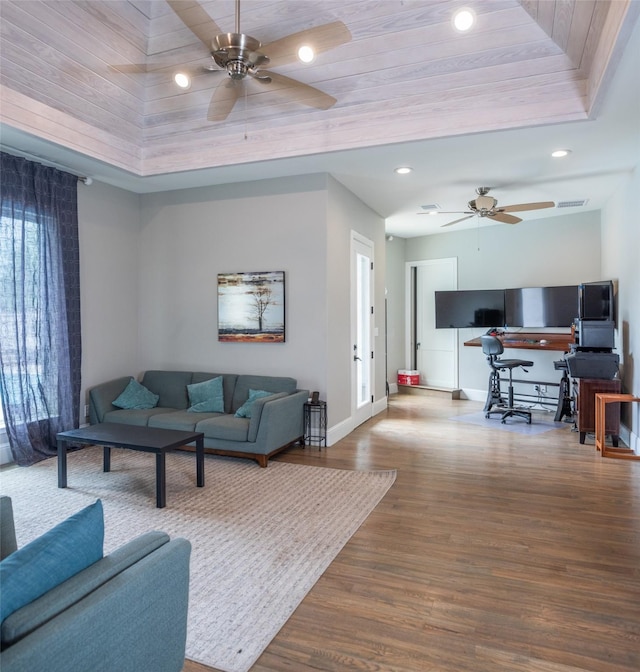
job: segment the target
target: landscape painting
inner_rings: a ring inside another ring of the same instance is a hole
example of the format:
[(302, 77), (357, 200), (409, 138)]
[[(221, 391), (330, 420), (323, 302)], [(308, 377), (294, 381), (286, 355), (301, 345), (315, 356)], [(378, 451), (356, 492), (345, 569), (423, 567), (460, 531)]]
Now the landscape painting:
[(285, 341), (285, 284), (283, 271), (274, 272), (218, 273), (218, 340), (224, 342), (244, 342), (281, 343)]

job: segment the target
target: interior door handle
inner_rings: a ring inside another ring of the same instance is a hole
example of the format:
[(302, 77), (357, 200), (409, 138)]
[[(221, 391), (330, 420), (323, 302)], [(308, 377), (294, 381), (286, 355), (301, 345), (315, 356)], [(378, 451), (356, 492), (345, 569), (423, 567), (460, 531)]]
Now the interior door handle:
[(361, 358), (356, 355), (354, 355), (353, 360), (356, 361), (362, 361)]

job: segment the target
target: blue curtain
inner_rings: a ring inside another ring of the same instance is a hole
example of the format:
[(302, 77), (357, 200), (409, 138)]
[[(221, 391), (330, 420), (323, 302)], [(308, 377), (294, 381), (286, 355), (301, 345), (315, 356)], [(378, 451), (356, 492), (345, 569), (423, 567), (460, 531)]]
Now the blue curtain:
[(0, 187), (0, 389), (3, 414), (12, 455), (17, 465), (28, 465), (56, 454), (56, 433), (79, 427), (81, 352), (78, 227), (77, 208), (77, 177), (6, 153), (1, 153)]

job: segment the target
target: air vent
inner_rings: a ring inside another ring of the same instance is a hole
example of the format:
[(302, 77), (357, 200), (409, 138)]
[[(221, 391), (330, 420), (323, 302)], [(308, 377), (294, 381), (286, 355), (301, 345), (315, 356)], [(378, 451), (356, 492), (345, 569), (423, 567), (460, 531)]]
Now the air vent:
[(439, 210), (440, 209), (440, 205), (436, 203), (432, 204), (423, 205), (419, 206), (424, 210), (427, 211)]
[(566, 201), (561, 201), (557, 203), (557, 208), (567, 208), (580, 207), (584, 206), (588, 203), (588, 199), (584, 199), (580, 200)]

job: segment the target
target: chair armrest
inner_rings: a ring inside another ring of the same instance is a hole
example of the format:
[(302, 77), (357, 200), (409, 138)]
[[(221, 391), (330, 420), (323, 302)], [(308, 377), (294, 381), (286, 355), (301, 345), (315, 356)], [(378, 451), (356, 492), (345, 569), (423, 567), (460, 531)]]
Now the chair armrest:
[(68, 672), (72, 670), (98, 672), (138, 672), (143, 669), (158, 672), (180, 672), (184, 664), (189, 586), (189, 564), (191, 545), (186, 539), (174, 539), (139, 560), (53, 619), (2, 652), (2, 672), (25, 672), (39, 670), (50, 672)]
[(111, 404), (125, 389), (132, 377), (128, 376), (112, 380), (93, 387), (89, 392), (89, 416), (90, 424), (95, 424), (103, 422), (105, 414), (117, 409)]
[(256, 443), (260, 443), (265, 450), (270, 451), (281, 447), (303, 435), (303, 406), (309, 397), (309, 390), (298, 390), (292, 394), (266, 402), (263, 408), (256, 437)]
[(0, 561), (12, 553), (17, 550), (17, 545), (11, 497), (6, 496), (0, 496)]
[(1, 627), (1, 639), (3, 647), (10, 646), (52, 619), (82, 599), (115, 576), (168, 542), (170, 537), (164, 532), (155, 531), (141, 535), (57, 586), (37, 599), (14, 612), (3, 621)]

